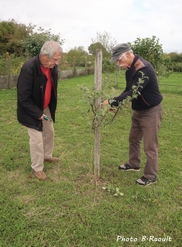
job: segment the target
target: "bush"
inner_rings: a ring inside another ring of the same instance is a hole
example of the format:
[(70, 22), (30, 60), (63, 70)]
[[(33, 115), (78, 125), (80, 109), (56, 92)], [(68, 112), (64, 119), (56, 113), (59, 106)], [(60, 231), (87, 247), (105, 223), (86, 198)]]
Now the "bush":
[(114, 72), (116, 70), (116, 66), (115, 63), (111, 63), (109, 59), (105, 58), (103, 58), (102, 64), (103, 68), (103, 72)]
[(6, 64), (6, 60), (5, 56), (0, 56), (0, 75), (6, 75), (7, 73)]

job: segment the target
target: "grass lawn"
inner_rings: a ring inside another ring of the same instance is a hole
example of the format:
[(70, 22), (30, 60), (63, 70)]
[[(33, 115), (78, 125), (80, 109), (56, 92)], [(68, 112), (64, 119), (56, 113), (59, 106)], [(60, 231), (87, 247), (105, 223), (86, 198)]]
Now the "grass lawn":
[[(16, 121), (16, 89), (0, 90), (0, 136), (1, 140), (0, 145), (0, 247), (114, 247), (123, 246), (128, 247), (132, 246), (147, 247), (169, 246), (182, 247), (182, 169), (181, 165), (182, 155), (182, 73), (173, 73), (167, 78), (160, 79), (160, 88), (163, 95), (163, 120), (159, 134), (159, 167), (158, 182), (147, 187), (143, 187), (135, 184), (135, 180), (142, 176), (145, 162), (145, 156), (142, 148), (142, 162), (140, 172), (126, 172), (118, 171), (118, 165), (127, 160), (128, 156), (128, 138), (130, 127), (132, 109), (126, 108), (120, 112), (113, 123), (101, 128), (101, 179), (95, 184), (93, 176), (94, 135), (91, 126), (93, 116), (91, 112), (87, 113), (89, 106), (83, 102), (83, 92), (79, 89), (83, 85), (91, 89), (94, 83), (94, 76), (89, 76), (60, 81), (58, 91), (58, 103), (55, 128), (55, 143), (54, 156), (60, 156), (61, 163), (45, 163), (45, 171), (48, 176), (47, 181), (43, 182), (37, 180), (31, 176), (29, 145), (27, 130)], [(124, 80), (121, 76), (122, 83), (113, 91), (118, 94), (124, 89)], [(113, 92), (109, 84), (106, 92), (112, 96)], [(114, 196), (117, 188), (122, 195)]]

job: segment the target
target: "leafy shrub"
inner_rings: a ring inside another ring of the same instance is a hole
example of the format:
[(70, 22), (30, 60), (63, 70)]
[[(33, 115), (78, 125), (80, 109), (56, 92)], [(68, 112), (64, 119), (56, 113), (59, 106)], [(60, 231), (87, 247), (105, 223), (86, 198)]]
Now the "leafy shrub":
[(6, 60), (4, 56), (0, 56), (0, 75), (4, 75), (7, 74), (6, 64)]
[(114, 72), (116, 70), (116, 66), (115, 63), (111, 63), (109, 59), (105, 58), (103, 58), (102, 64), (103, 68), (103, 72)]

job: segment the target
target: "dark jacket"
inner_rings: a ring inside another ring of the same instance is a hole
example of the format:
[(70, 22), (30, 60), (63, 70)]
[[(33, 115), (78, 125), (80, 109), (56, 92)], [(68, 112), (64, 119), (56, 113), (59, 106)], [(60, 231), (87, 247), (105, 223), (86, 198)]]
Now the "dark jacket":
[(132, 109), (135, 110), (144, 110), (148, 109), (157, 105), (161, 102), (163, 98), (159, 90), (158, 82), (156, 76), (154, 69), (150, 63), (141, 57), (137, 55), (135, 55), (133, 62), (131, 66), (126, 72), (125, 78), (126, 80), (126, 86), (124, 91), (117, 97), (112, 98), (116, 100), (110, 104), (117, 107), (119, 103), (120, 102), (128, 96), (132, 96), (132, 86), (138, 84), (139, 78), (141, 78), (143, 73), (145, 78), (142, 84), (141, 85), (142, 87), (138, 89), (139, 94), (137, 98), (133, 99), (132, 100)]
[[(37, 130), (42, 131), (42, 121), (38, 119), (43, 115), (44, 95), (47, 81), (47, 77), (43, 74), (41, 70), (40, 65), (39, 55), (38, 55), (26, 61), (22, 68), (20, 74), (18, 78), (17, 87), (17, 117), (19, 122), (29, 128), (32, 128)], [(55, 114), (57, 103), (57, 90), (58, 74), (57, 65), (51, 70), (52, 84), (52, 89), (51, 98), (49, 106), (52, 118), (55, 123)]]

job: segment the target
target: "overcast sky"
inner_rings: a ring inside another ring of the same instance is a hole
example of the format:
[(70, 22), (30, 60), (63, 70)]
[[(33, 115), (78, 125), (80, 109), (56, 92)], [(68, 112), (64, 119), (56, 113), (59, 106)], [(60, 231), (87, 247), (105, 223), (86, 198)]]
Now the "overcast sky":
[(13, 19), (18, 23), (27, 25), (31, 23), (33, 25), (44, 28), (46, 30), (51, 29), (51, 34), (60, 34), (60, 37), (65, 40), (63, 47), (64, 52), (67, 52), (74, 47), (83, 46), (87, 52), (88, 46), (92, 43), (92, 39), (96, 39), (98, 33), (103, 34), (101, 33), (107, 32), (117, 43), (132, 42), (139, 38), (152, 38), (152, 36), (156, 36), (162, 46), (164, 52), (177, 52), (182, 53), (182, 0), (63, 0), (48, 0), (0, 0), (0, 21), (7, 21)]

